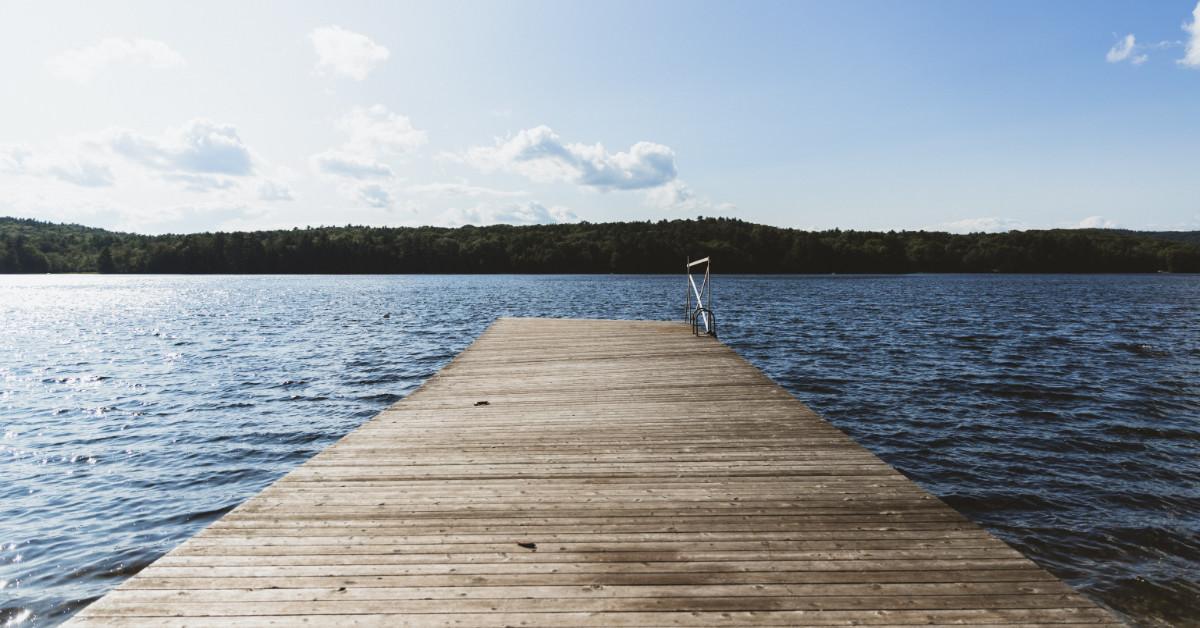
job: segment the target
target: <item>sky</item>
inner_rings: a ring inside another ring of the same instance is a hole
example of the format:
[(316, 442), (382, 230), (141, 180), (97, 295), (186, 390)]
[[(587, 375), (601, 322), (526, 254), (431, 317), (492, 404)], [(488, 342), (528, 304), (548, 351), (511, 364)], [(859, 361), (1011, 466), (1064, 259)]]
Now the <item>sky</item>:
[(671, 219), (714, 215), (803, 229), (934, 229), (960, 232), (1084, 226), (1168, 230), (1200, 228), (1200, 5), (1194, 0), (1005, 0), (634, 2), (68, 2), (0, 0), (0, 214), (146, 233), (187, 232), (356, 224), (398, 226)]

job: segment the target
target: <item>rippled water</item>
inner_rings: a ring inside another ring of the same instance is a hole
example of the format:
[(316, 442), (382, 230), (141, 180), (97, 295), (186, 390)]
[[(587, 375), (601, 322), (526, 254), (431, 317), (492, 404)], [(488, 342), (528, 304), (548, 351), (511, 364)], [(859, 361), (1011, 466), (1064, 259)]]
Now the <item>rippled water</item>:
[[(0, 278), (0, 624), (47, 625), (61, 621), (431, 376), (499, 315), (667, 319), (682, 310), (683, 277), (564, 276), (187, 277), (25, 276)], [(1200, 602), (1200, 276), (1040, 276), (716, 277), (716, 303), (723, 340), (890, 463), (1072, 584), (1143, 625), (1199, 623)]]

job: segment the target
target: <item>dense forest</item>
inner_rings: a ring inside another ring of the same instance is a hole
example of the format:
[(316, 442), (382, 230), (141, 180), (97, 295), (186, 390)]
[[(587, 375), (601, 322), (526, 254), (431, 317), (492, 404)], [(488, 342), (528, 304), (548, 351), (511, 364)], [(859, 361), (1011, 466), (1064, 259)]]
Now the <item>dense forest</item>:
[(715, 271), (730, 273), (983, 273), (1200, 272), (1200, 245), (1194, 233), (1150, 233), (1107, 230), (1050, 230), (960, 235), (929, 231), (877, 232), (838, 230), (815, 232), (765, 226), (728, 218), (639, 222), (445, 228), (324, 227), (271, 231), (148, 236), (25, 219), (0, 218), (0, 273), (89, 272), (120, 273), (680, 273), (685, 259), (713, 255)]

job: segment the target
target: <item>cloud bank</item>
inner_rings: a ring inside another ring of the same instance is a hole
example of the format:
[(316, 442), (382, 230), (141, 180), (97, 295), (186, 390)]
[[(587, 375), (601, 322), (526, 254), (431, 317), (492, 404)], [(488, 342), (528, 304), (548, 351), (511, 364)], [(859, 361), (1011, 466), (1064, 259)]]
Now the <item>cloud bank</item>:
[(997, 217), (979, 217), (941, 223), (930, 228), (932, 230), (956, 233), (1000, 233), (1015, 230), (1025, 229), (1026, 225), (1022, 222), (1014, 219)]
[(0, 146), (0, 173), (4, 174), (51, 178), (80, 187), (95, 188), (112, 186), (114, 182), (114, 176), (109, 166), (88, 156), (63, 152), (48, 152), (36, 153), (25, 146)]
[(330, 175), (356, 179), (391, 178), (393, 174), (391, 167), (382, 161), (383, 158), (411, 153), (428, 141), (426, 132), (415, 128), (407, 117), (390, 111), (381, 104), (368, 107), (355, 107), (334, 124), (347, 138), (339, 147), (314, 155), (311, 160), (313, 167), (319, 172)]
[(1120, 227), (1117, 223), (1102, 216), (1097, 215), (1087, 217), (1081, 220), (1076, 226), (1077, 228), (1088, 229), (1112, 229)]
[(384, 183), (395, 179), (394, 170), (383, 160), (412, 153), (428, 141), (427, 132), (415, 128), (408, 117), (392, 112), (381, 104), (368, 107), (355, 107), (335, 123), (335, 127), (345, 135), (345, 141), (337, 147), (313, 155), (310, 159), (311, 167), (319, 173), (344, 180), (371, 181), (357, 186), (342, 186), (345, 195), (370, 207), (385, 208), (393, 205), (393, 196)]

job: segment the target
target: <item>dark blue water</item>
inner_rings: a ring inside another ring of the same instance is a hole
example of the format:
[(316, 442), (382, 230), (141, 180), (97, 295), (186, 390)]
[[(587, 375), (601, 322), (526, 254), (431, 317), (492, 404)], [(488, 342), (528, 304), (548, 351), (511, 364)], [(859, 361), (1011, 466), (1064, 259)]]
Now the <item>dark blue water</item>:
[[(557, 276), (487, 277), (176, 277), (29, 276), (0, 278), (0, 624), (56, 624), (406, 393), (439, 369), (499, 315), (669, 319), (680, 316), (685, 286), (683, 277)], [(884, 459), (1084, 592), (1142, 625), (1197, 624), (1200, 602), (1200, 276), (1054, 276), (718, 277), (715, 306), (723, 340)]]

